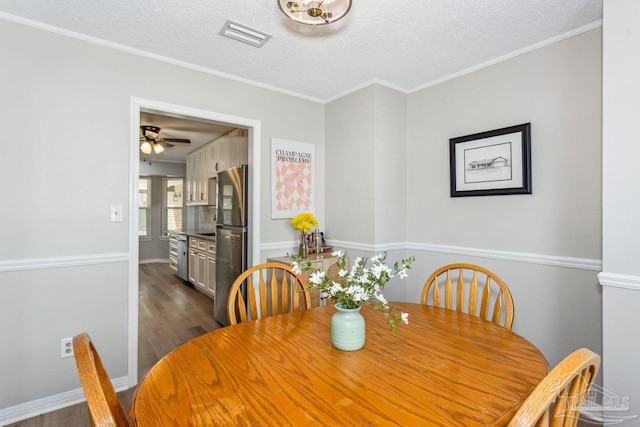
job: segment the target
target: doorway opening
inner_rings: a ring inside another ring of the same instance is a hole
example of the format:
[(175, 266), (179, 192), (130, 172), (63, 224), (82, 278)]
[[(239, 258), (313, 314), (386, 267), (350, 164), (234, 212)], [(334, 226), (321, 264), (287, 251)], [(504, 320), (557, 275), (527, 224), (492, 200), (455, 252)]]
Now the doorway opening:
[(138, 381), (138, 303), (139, 281), (138, 273), (139, 249), (138, 227), (139, 223), (138, 181), (140, 173), (140, 114), (144, 112), (209, 122), (248, 130), (248, 163), (249, 167), (248, 188), (248, 228), (247, 266), (251, 266), (260, 260), (260, 187), (259, 183), (260, 171), (260, 121), (211, 111), (197, 109), (158, 101), (132, 97), (130, 104), (130, 137), (129, 216), (129, 247), (128, 298), (128, 384), (130, 388), (136, 385)]

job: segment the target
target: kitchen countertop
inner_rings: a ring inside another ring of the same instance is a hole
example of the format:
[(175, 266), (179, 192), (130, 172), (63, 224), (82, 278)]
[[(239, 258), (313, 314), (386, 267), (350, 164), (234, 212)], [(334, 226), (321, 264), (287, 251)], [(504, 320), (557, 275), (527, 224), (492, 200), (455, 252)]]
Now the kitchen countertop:
[(186, 236), (194, 237), (205, 240), (215, 241), (216, 235), (215, 237), (215, 232), (202, 232), (194, 230), (188, 230), (177, 233), (179, 234), (188, 235)]

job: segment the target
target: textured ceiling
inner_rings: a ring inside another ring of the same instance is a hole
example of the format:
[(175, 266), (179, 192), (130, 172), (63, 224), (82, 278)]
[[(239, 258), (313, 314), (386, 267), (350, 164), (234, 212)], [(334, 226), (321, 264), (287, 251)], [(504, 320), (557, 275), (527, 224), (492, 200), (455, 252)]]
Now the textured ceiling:
[[(310, 27), (288, 20), (280, 11), (275, 0), (115, 0), (107, 1), (85, 0), (0, 0), (0, 17), (24, 22), (35, 21), (34, 25), (44, 24), (192, 65), (268, 87), (320, 101), (330, 100), (372, 81), (382, 82), (408, 92), (565, 36), (598, 26), (602, 17), (602, 0), (423, 0), (408, 2), (385, 0), (354, 0), (350, 13), (340, 21), (326, 26)], [(218, 35), (228, 18), (273, 35), (264, 47), (258, 48)]]

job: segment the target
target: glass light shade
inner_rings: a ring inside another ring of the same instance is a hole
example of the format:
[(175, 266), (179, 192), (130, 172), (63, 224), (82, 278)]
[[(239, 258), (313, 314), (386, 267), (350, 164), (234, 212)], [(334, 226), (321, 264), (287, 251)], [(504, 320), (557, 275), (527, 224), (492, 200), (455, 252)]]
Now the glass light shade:
[(152, 150), (152, 147), (148, 140), (147, 142), (146, 140), (141, 144), (140, 149), (144, 154), (151, 154)]
[(295, 21), (303, 24), (312, 25), (324, 25), (339, 20), (348, 13), (351, 7), (351, 0), (326, 0), (322, 1), (292, 0), (278, 0), (278, 4), (281, 10), (286, 16)]
[(156, 154), (159, 154), (163, 152), (164, 150), (164, 149), (161, 144), (157, 143), (156, 143), (153, 145), (153, 149)]

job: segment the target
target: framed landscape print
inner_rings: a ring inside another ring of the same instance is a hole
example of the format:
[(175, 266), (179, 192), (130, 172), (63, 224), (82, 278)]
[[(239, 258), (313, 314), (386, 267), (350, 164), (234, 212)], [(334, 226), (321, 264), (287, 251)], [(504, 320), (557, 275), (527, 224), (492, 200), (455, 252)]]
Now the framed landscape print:
[(521, 194), (531, 194), (531, 150), (530, 123), (509, 127), (450, 139), (450, 185), (451, 197)]

